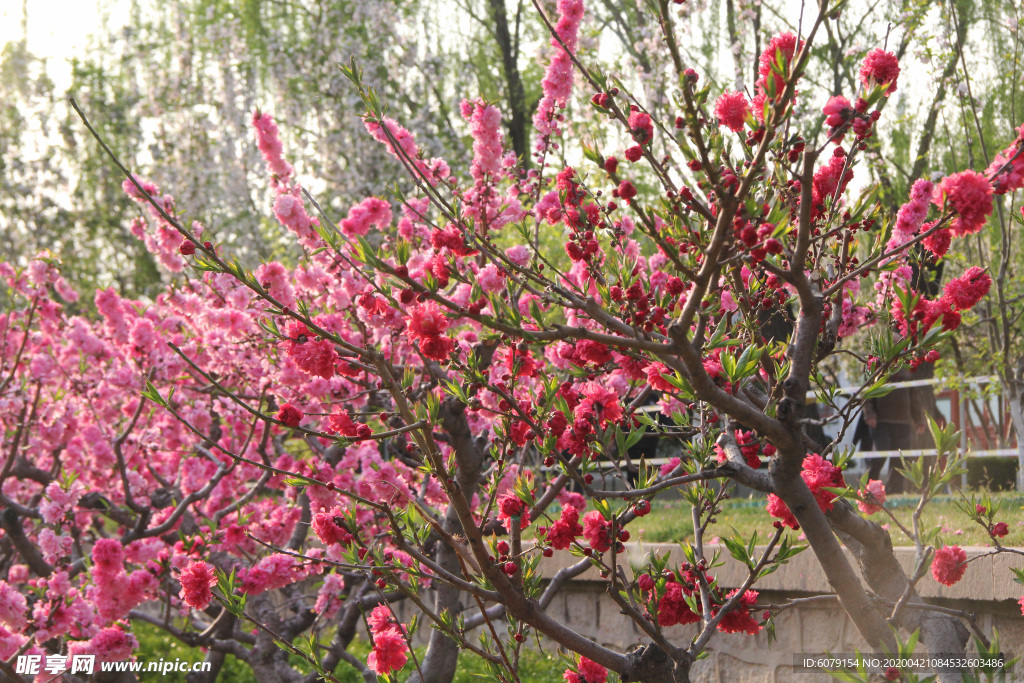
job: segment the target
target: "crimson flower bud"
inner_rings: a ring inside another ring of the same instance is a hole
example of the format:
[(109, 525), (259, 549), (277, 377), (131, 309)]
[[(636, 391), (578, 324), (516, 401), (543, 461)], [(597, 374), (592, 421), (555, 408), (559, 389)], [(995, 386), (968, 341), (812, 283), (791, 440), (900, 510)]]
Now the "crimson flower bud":
[(301, 421), (303, 416), (302, 412), (290, 403), (285, 403), (277, 413), (276, 418), (282, 423), (289, 427), (297, 427)]
[(620, 197), (627, 200), (631, 199), (637, 195), (637, 191), (633, 183), (627, 180), (623, 180), (617, 188)]

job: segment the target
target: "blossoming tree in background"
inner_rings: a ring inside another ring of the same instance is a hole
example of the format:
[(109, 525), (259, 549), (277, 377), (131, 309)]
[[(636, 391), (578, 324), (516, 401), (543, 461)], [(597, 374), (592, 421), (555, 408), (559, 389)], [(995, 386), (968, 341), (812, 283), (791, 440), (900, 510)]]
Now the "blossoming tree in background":
[[(912, 270), (985, 227), (995, 192), (1024, 186), (1018, 160), (1024, 140), (1014, 136), (999, 165), (917, 183), (893, 220), (845, 191), (901, 72), (895, 54), (873, 48), (862, 63), (859, 91), (821, 99), (825, 129), (817, 139), (792, 125), (793, 102), (816, 97), (801, 77), (831, 8), (819, 5), (805, 34), (773, 35), (761, 54), (753, 94), (729, 90), (714, 98), (679, 50), (667, 1), (654, 9), (678, 84), (672, 121), (655, 118), (619, 84), (591, 70), (578, 56), (582, 1), (558, 0), (556, 17), (537, 10), (552, 36), (529, 173), (504, 144), (500, 110), (482, 99), (466, 99), (459, 110), (474, 138), (470, 178), (458, 178), (443, 159), (426, 157), (412, 132), (390, 117), (355, 65), (345, 70), (366, 104), (365, 129), (414, 178), (416, 193), (366, 197), (341, 216), (328, 216), (297, 181), (272, 116), (257, 110), (251, 124), (274, 191), (273, 214), (307, 253), (302, 265), (241, 268), (200, 223), (182, 221), (170, 196), (126, 170), (125, 191), (143, 211), (132, 230), (167, 270), (188, 274), (150, 303), (125, 300), (109, 289), (95, 293), (99, 321), (66, 316), (59, 301), (75, 298), (53, 262), (41, 257), (24, 269), (4, 266), (9, 314), (2, 321), (0, 408), (4, 427), (0, 660), (9, 677), (17, 654), (91, 653), (107, 661), (128, 657), (137, 646), (128, 619), (149, 621), (190, 647), (205, 647), (213, 679), (229, 655), (247, 663), (260, 681), (330, 680), (343, 660), (370, 680), (403, 671), (414, 681), (451, 681), (460, 656), (483, 659), (497, 680), (518, 681), (519, 658), (533, 634), (569, 655), (569, 682), (603, 683), (612, 671), (625, 681), (683, 681), (715, 632), (759, 634), (785, 606), (759, 607), (756, 582), (798, 552), (785, 529), (800, 529), (845, 611), (871, 648), (893, 650), (915, 630), (931, 653), (964, 653), (969, 634), (958, 613), (924, 606), (914, 587), (925, 573), (950, 586), (970, 570), (963, 549), (941, 545), (912, 520), (905, 533), (917, 542), (917, 567), (909, 577), (896, 560), (887, 530), (868, 517), (888, 512), (880, 481), (846, 485), (846, 455), (809, 438), (804, 406), (811, 391), (845, 423), (899, 369), (929, 360), (993, 284), (984, 267), (968, 267), (933, 298), (913, 288)], [(645, 635), (646, 645), (625, 653), (593, 643), (547, 609), (566, 582), (593, 567), (608, 583), (609, 594)], [(694, 532), (680, 565), (651, 553), (637, 570), (623, 560), (630, 524), (668, 494), (691, 504)], [(703, 540), (734, 481), (766, 495), (765, 537), (725, 539), (730, 560)], [(594, 107), (627, 141), (589, 145), (579, 165), (563, 164), (564, 110), (580, 80)], [(933, 427), (939, 464), (912, 463), (905, 473), (926, 503), (959, 473), (953, 430)], [(871, 356), (855, 354), (863, 386), (842, 408), (818, 369), (863, 329)], [(646, 432), (679, 442), (678, 456), (659, 469), (629, 461), (629, 450)], [(968, 513), (999, 539), (1008, 532), (995, 507), (980, 500)], [(747, 566), (744, 585), (725, 592), (714, 579), (724, 560)], [(543, 559), (559, 552), (577, 559), (552, 577), (543, 575)], [(792, 320), (792, 333), (784, 340), (764, 333), (773, 315)], [(372, 642), (365, 662), (348, 650), (359, 634)], [(431, 627), (423, 656), (410, 647), (416, 629)], [(562, 249), (543, 249), (540, 234), (559, 234)], [(413, 604), (417, 619), (398, 619), (402, 601)], [(861, 566), (855, 573), (839, 542)]]

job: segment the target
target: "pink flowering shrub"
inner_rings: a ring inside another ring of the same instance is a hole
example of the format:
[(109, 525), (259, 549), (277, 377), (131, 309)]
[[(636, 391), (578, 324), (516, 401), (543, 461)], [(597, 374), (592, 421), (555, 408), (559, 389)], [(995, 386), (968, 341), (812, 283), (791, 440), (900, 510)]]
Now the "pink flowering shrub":
[[(416, 196), (368, 196), (337, 217), (318, 211), (296, 179), (272, 115), (256, 111), (251, 124), (271, 182), (271, 212), (306, 252), (301, 264), (241, 267), (201, 224), (183, 225), (173, 198), (134, 175), (123, 188), (141, 212), (130, 229), (170, 272), (190, 271), (150, 302), (126, 300), (110, 289), (94, 293), (94, 321), (68, 312), (74, 293), (45, 254), (22, 266), (0, 264), (10, 306), (0, 323), (0, 417), (7, 456), (0, 477), (2, 542), (12, 557), (0, 579), (0, 653), (94, 653), (103, 658), (128, 658), (136, 647), (130, 619), (145, 619), (190, 645), (242, 659), (260, 676), (275, 680), (293, 655), (333, 670), (360, 633), (370, 645), (363, 676), (389, 676), (431, 664), (449, 681), (461, 650), (510, 676), (528, 635), (538, 634), (574, 654), (564, 680), (604, 683), (611, 671), (628, 680), (682, 680), (716, 634), (755, 635), (773, 627), (779, 606), (758, 605), (757, 580), (802, 549), (786, 528), (802, 532), (859, 633), (878, 649), (896, 644), (870, 563), (894, 561), (885, 528), (855, 513), (880, 513), (886, 494), (877, 480), (849, 487), (836, 445), (813, 443), (804, 410), (822, 367), (859, 333), (872, 348), (870, 359), (852, 353), (863, 386), (851, 408), (898, 370), (928, 361), (993, 284), (986, 269), (974, 266), (950, 280), (939, 297), (914, 290), (914, 258), (940, 259), (953, 241), (982, 230), (998, 196), (1022, 182), (1012, 146), (999, 167), (915, 183), (886, 240), (880, 206), (855, 207), (847, 190), (900, 72), (893, 54), (872, 49), (861, 68), (863, 90), (827, 99), (817, 141), (792, 118), (793, 99), (814, 97), (801, 80), (824, 9), (808, 34), (767, 36), (751, 103), (742, 92), (720, 93), (710, 117), (698, 72), (680, 65), (677, 119), (661, 122), (638, 101), (587, 69), (580, 39), (586, 9), (580, 0), (558, 0), (535, 126), (535, 167), (505, 152), (500, 108), (476, 97), (458, 106), (474, 150), (463, 166), (428, 157), (412, 130), (390, 118), (354, 68), (345, 72), (363, 99), (365, 129), (417, 183)], [(644, 648), (633, 655), (593, 642), (565, 625), (548, 605), (565, 581), (592, 568), (644, 636)], [(718, 553), (703, 538), (729, 488), (709, 482), (738, 482), (763, 495), (767, 536), (723, 541), (749, 576), (740, 586), (721, 586), (710, 572)], [(679, 558), (649, 554), (635, 570), (624, 557), (633, 521), (652, 512), (652, 500), (675, 490), (689, 506), (696, 533)], [(577, 79), (596, 109), (619, 129), (612, 157), (595, 141), (575, 166), (556, 161)], [(946, 652), (964, 652), (948, 612), (923, 622), (906, 611), (892, 623)], [(935, 550), (932, 574), (951, 586), (965, 573), (965, 552), (954, 546)], [(660, 468), (629, 456), (644, 435), (668, 439), (679, 447)], [(884, 590), (913, 595), (911, 577), (890, 571)], [(431, 625), (422, 662), (409, 644), (422, 622)], [(997, 545), (1007, 525), (975, 511)], [(791, 329), (769, 337), (765, 320), (775, 317)], [(556, 555), (564, 570), (545, 578), (545, 559)], [(840, 537), (863, 567), (856, 573), (839, 547)], [(300, 648), (333, 629), (335, 642)], [(680, 641), (662, 628), (688, 628)]]

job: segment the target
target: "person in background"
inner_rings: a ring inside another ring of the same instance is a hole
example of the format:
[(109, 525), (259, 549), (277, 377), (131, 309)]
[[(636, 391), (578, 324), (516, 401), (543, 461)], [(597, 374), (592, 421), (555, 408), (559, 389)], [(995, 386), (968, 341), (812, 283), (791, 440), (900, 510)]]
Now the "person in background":
[[(911, 450), (913, 443), (913, 434), (924, 429), (925, 423), (924, 411), (918, 391), (913, 387), (901, 387), (893, 390), (884, 396), (867, 401), (864, 405), (863, 414), (864, 421), (871, 430), (871, 435), (875, 451), (890, 451)], [(890, 464), (890, 473), (885, 486), (887, 493), (903, 493), (907, 485), (905, 478), (896, 470), (900, 463), (899, 458), (893, 457)], [(869, 479), (878, 479), (882, 469), (888, 458), (884, 457), (870, 458), (869, 467)], [(902, 368), (889, 379), (894, 383), (912, 380), (911, 374), (906, 368)], [(907, 458), (908, 462), (914, 458)]]

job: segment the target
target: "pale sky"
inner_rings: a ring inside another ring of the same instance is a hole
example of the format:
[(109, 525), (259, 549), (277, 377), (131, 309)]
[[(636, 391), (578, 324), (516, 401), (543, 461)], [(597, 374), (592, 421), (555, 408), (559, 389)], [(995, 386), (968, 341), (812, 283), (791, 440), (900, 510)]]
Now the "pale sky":
[[(131, 0), (0, 0), (0, 46), (26, 36), (29, 50), (34, 56), (47, 59), (47, 70), (56, 87), (55, 93), (64, 93), (70, 85), (70, 59), (76, 55), (84, 54), (95, 36), (118, 31), (126, 24), (130, 13)], [(894, 118), (900, 115), (900, 108), (909, 113), (923, 102), (928, 102), (934, 83), (929, 75), (930, 68), (911, 50), (900, 64), (903, 70), (900, 79), (896, 107), (889, 107), (885, 115)], [(781, 0), (782, 15), (795, 22), (799, 14), (800, 0)], [(868, 0), (853, 0), (851, 5), (858, 8)], [(857, 186), (864, 178), (856, 177), (853, 189), (856, 194)], [(804, 17), (805, 24), (810, 20), (807, 12)], [(727, 48), (723, 45), (722, 52), (724, 59)], [(967, 46), (970, 53), (972, 47), (970, 39)], [(896, 27), (897, 40), (901, 28)], [(865, 50), (871, 46), (860, 46)], [(976, 72), (975, 77), (984, 75)]]
[[(127, 8), (130, 3), (126, 0), (0, 0), (0, 46), (23, 37), (23, 31), (27, 31), (28, 48), (32, 54), (48, 59), (48, 71), (57, 86), (57, 92), (63, 92), (70, 84), (70, 59), (77, 54), (83, 54), (91, 36), (105, 29), (117, 29), (125, 23), (117, 18), (127, 16)], [(27, 8), (28, 21), (24, 22)]]

